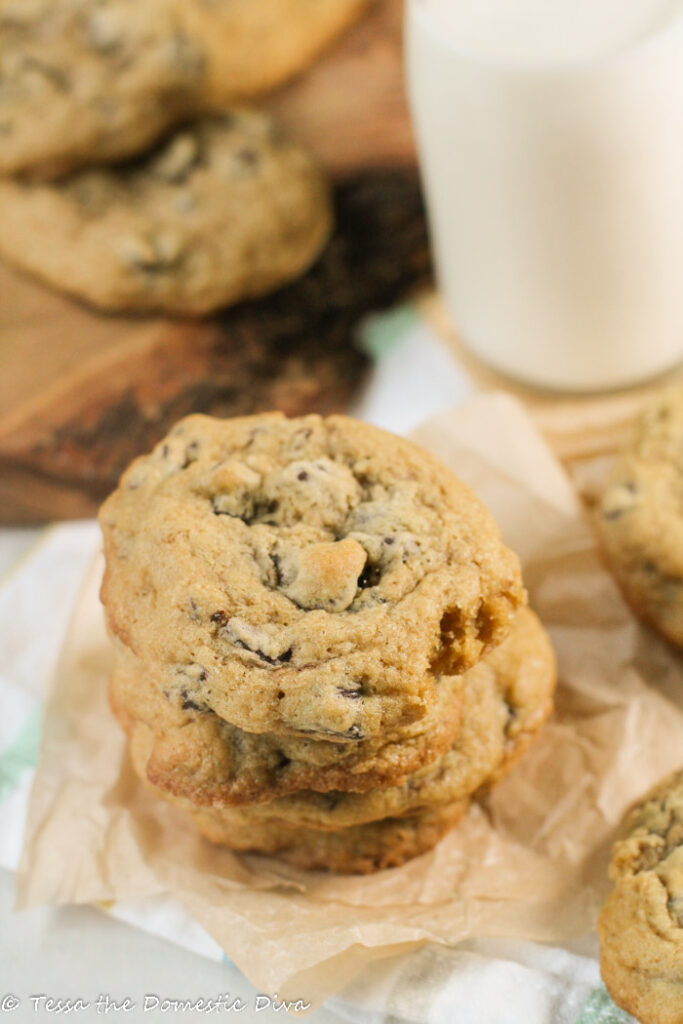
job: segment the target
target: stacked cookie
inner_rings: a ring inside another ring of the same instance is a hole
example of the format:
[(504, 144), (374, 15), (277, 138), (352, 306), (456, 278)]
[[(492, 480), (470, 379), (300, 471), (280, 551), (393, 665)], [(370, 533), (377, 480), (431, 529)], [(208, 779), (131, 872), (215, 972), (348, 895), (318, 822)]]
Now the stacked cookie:
[(540, 623), (527, 608), (517, 558), (505, 547), (487, 510), (443, 465), (410, 443), (344, 417), (288, 419), (273, 414), (222, 421), (197, 416), (181, 421), (151, 454), (135, 461), (101, 511), (107, 567), (101, 595), (117, 652), (110, 687), (111, 705), (129, 736), (134, 769), (159, 796), (181, 806), (209, 838), (233, 849), (275, 854), (301, 867), (360, 872), (395, 865), (429, 848), (462, 816), (470, 799), (490, 786), (522, 752), (550, 712), (555, 675), (552, 651)]
[(331, 199), (322, 173), (309, 155), (284, 137), (266, 116), (234, 109), (234, 104), (261, 93), (303, 67), (364, 8), (366, 0), (224, 0), (209, 4), (193, 0), (0, 0), (0, 175), (0, 255), (54, 287), (108, 311), (201, 315), (242, 299), (262, 295), (298, 276), (313, 262), (331, 234)]

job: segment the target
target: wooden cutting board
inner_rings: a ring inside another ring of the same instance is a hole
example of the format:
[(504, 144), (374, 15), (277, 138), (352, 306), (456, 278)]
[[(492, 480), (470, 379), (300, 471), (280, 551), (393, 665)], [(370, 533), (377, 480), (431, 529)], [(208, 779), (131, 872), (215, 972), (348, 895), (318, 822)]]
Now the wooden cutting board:
[(382, 0), (311, 69), (265, 102), (290, 133), (315, 149), (336, 180), (337, 231), (319, 263), (298, 282), (265, 299), (241, 305), (203, 322), (180, 322), (156, 318), (110, 317), (98, 314), (0, 265), (0, 523), (34, 522), (91, 515), (132, 457), (150, 448), (176, 418), (196, 410), (227, 416), (277, 407), (292, 415), (310, 411), (329, 412), (347, 407), (367, 368), (367, 358), (352, 345), (357, 323), (365, 313), (393, 304), (430, 273), (427, 239), (402, 84), (400, 31), (402, 12), (401, 0)]

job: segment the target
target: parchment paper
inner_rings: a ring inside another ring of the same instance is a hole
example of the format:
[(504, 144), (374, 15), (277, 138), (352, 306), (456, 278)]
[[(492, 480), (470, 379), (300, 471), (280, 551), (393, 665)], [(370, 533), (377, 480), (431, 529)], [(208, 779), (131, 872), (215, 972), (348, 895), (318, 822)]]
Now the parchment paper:
[(475, 488), (494, 512), (506, 539), (521, 555), (531, 600), (549, 630), (559, 658), (561, 678), (556, 715), (518, 766), (434, 851), (400, 868), (361, 878), (302, 873), (263, 857), (234, 855), (200, 840), (173, 809), (144, 794), (126, 760), (124, 738), (108, 709), (105, 694), (109, 655), (97, 594), (101, 565), (94, 567), (75, 612), (47, 710), (42, 753), (33, 789), (18, 885), (19, 905), (128, 899), (155, 893), (172, 893), (223, 947), (226, 953), (259, 989), (316, 1002), (335, 991), (372, 958), (387, 956), (429, 941), (451, 944), (470, 936), (507, 936), (557, 943), (590, 929), (606, 887), (606, 865), (616, 824), (627, 806), (662, 775), (683, 763), (683, 676), (681, 655), (635, 622), (600, 562), (589, 524), (566, 476), (518, 402), (504, 395), (484, 395), (422, 427), (415, 435)]

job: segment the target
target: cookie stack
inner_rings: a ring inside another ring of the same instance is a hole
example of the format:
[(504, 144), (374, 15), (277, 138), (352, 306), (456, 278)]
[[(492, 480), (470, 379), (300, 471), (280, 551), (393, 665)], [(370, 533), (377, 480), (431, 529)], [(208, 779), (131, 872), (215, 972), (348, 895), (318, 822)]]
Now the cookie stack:
[(151, 454), (134, 462), (100, 512), (107, 566), (101, 594), (116, 651), (109, 692), (113, 709), (129, 736), (134, 769), (156, 794), (184, 809), (207, 837), (230, 848), (274, 854), (300, 867), (363, 872), (399, 864), (432, 846), (462, 816), (471, 798), (488, 788), (523, 751), (551, 710), (555, 674), (552, 650), (538, 620), (527, 608), (517, 558), (504, 546), (492, 518), (471, 492), (437, 461), (411, 443), (345, 417), (287, 419), (279, 413), (228, 420), (194, 416), (181, 421)]
[(305, 65), (364, 8), (366, 0), (228, 0), (209, 4), (186, 0), (35, 0), (0, 3), (0, 176), (0, 255), (56, 288), (107, 311), (159, 312), (195, 316), (268, 292), (301, 274), (315, 260), (330, 235), (332, 220), (328, 185), (311, 156), (283, 136), (266, 116), (232, 107), (274, 86)]

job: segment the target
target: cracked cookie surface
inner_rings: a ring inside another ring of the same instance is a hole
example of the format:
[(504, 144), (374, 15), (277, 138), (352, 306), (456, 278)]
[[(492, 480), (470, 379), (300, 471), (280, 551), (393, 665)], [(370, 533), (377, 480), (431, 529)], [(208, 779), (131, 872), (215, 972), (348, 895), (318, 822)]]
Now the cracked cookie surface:
[(365, 8), (364, 0), (207, 0), (39, 0), (0, 0), (0, 173), (63, 174), (84, 165), (124, 159), (144, 149), (182, 119), (204, 114), (269, 89), (302, 68)]
[(647, 409), (638, 426), (633, 442), (617, 463), (601, 503), (598, 522), (604, 548), (610, 564), (634, 610), (679, 647), (683, 647), (683, 388), (668, 389)]
[(683, 1018), (683, 769), (654, 788), (624, 819), (621, 838), (613, 846), (610, 877), (615, 884), (600, 914), (598, 925), (602, 977), (615, 1002), (645, 1024), (679, 1024)]
[(421, 718), (436, 699), (435, 677), (462, 673), (508, 634), (516, 611), (525, 599), (517, 558), (503, 544), (491, 516), (474, 495), (439, 462), (413, 444), (343, 416), (288, 418), (276, 413), (223, 421), (195, 415), (179, 423), (151, 454), (134, 462), (100, 512), (107, 566), (101, 593), (111, 631), (145, 663), (174, 678), (191, 700), (245, 731), (307, 736), (339, 742), (362, 741)]
[(113, 168), (86, 171), (56, 183), (0, 181), (0, 252), (11, 262), (56, 287), (104, 309), (197, 315), (267, 292), (299, 275), (315, 260), (330, 234), (332, 218), (328, 188), (318, 167), (302, 149), (285, 138), (264, 114), (237, 110), (184, 128), (138, 162)]
[(115, 667), (110, 680), (110, 703), (120, 723), (128, 733), (136, 762), (145, 764), (144, 776), (158, 788), (203, 805), (235, 805), (265, 801), (302, 789), (364, 791), (373, 787), (391, 784), (437, 759), (451, 747), (461, 726), (462, 689), (465, 676), (439, 677), (435, 702), (419, 720), (373, 740), (336, 743), (312, 739), (245, 732), (219, 718), (215, 713), (193, 701), (186, 690), (173, 689), (169, 681), (157, 678), (129, 650), (118, 643)]

